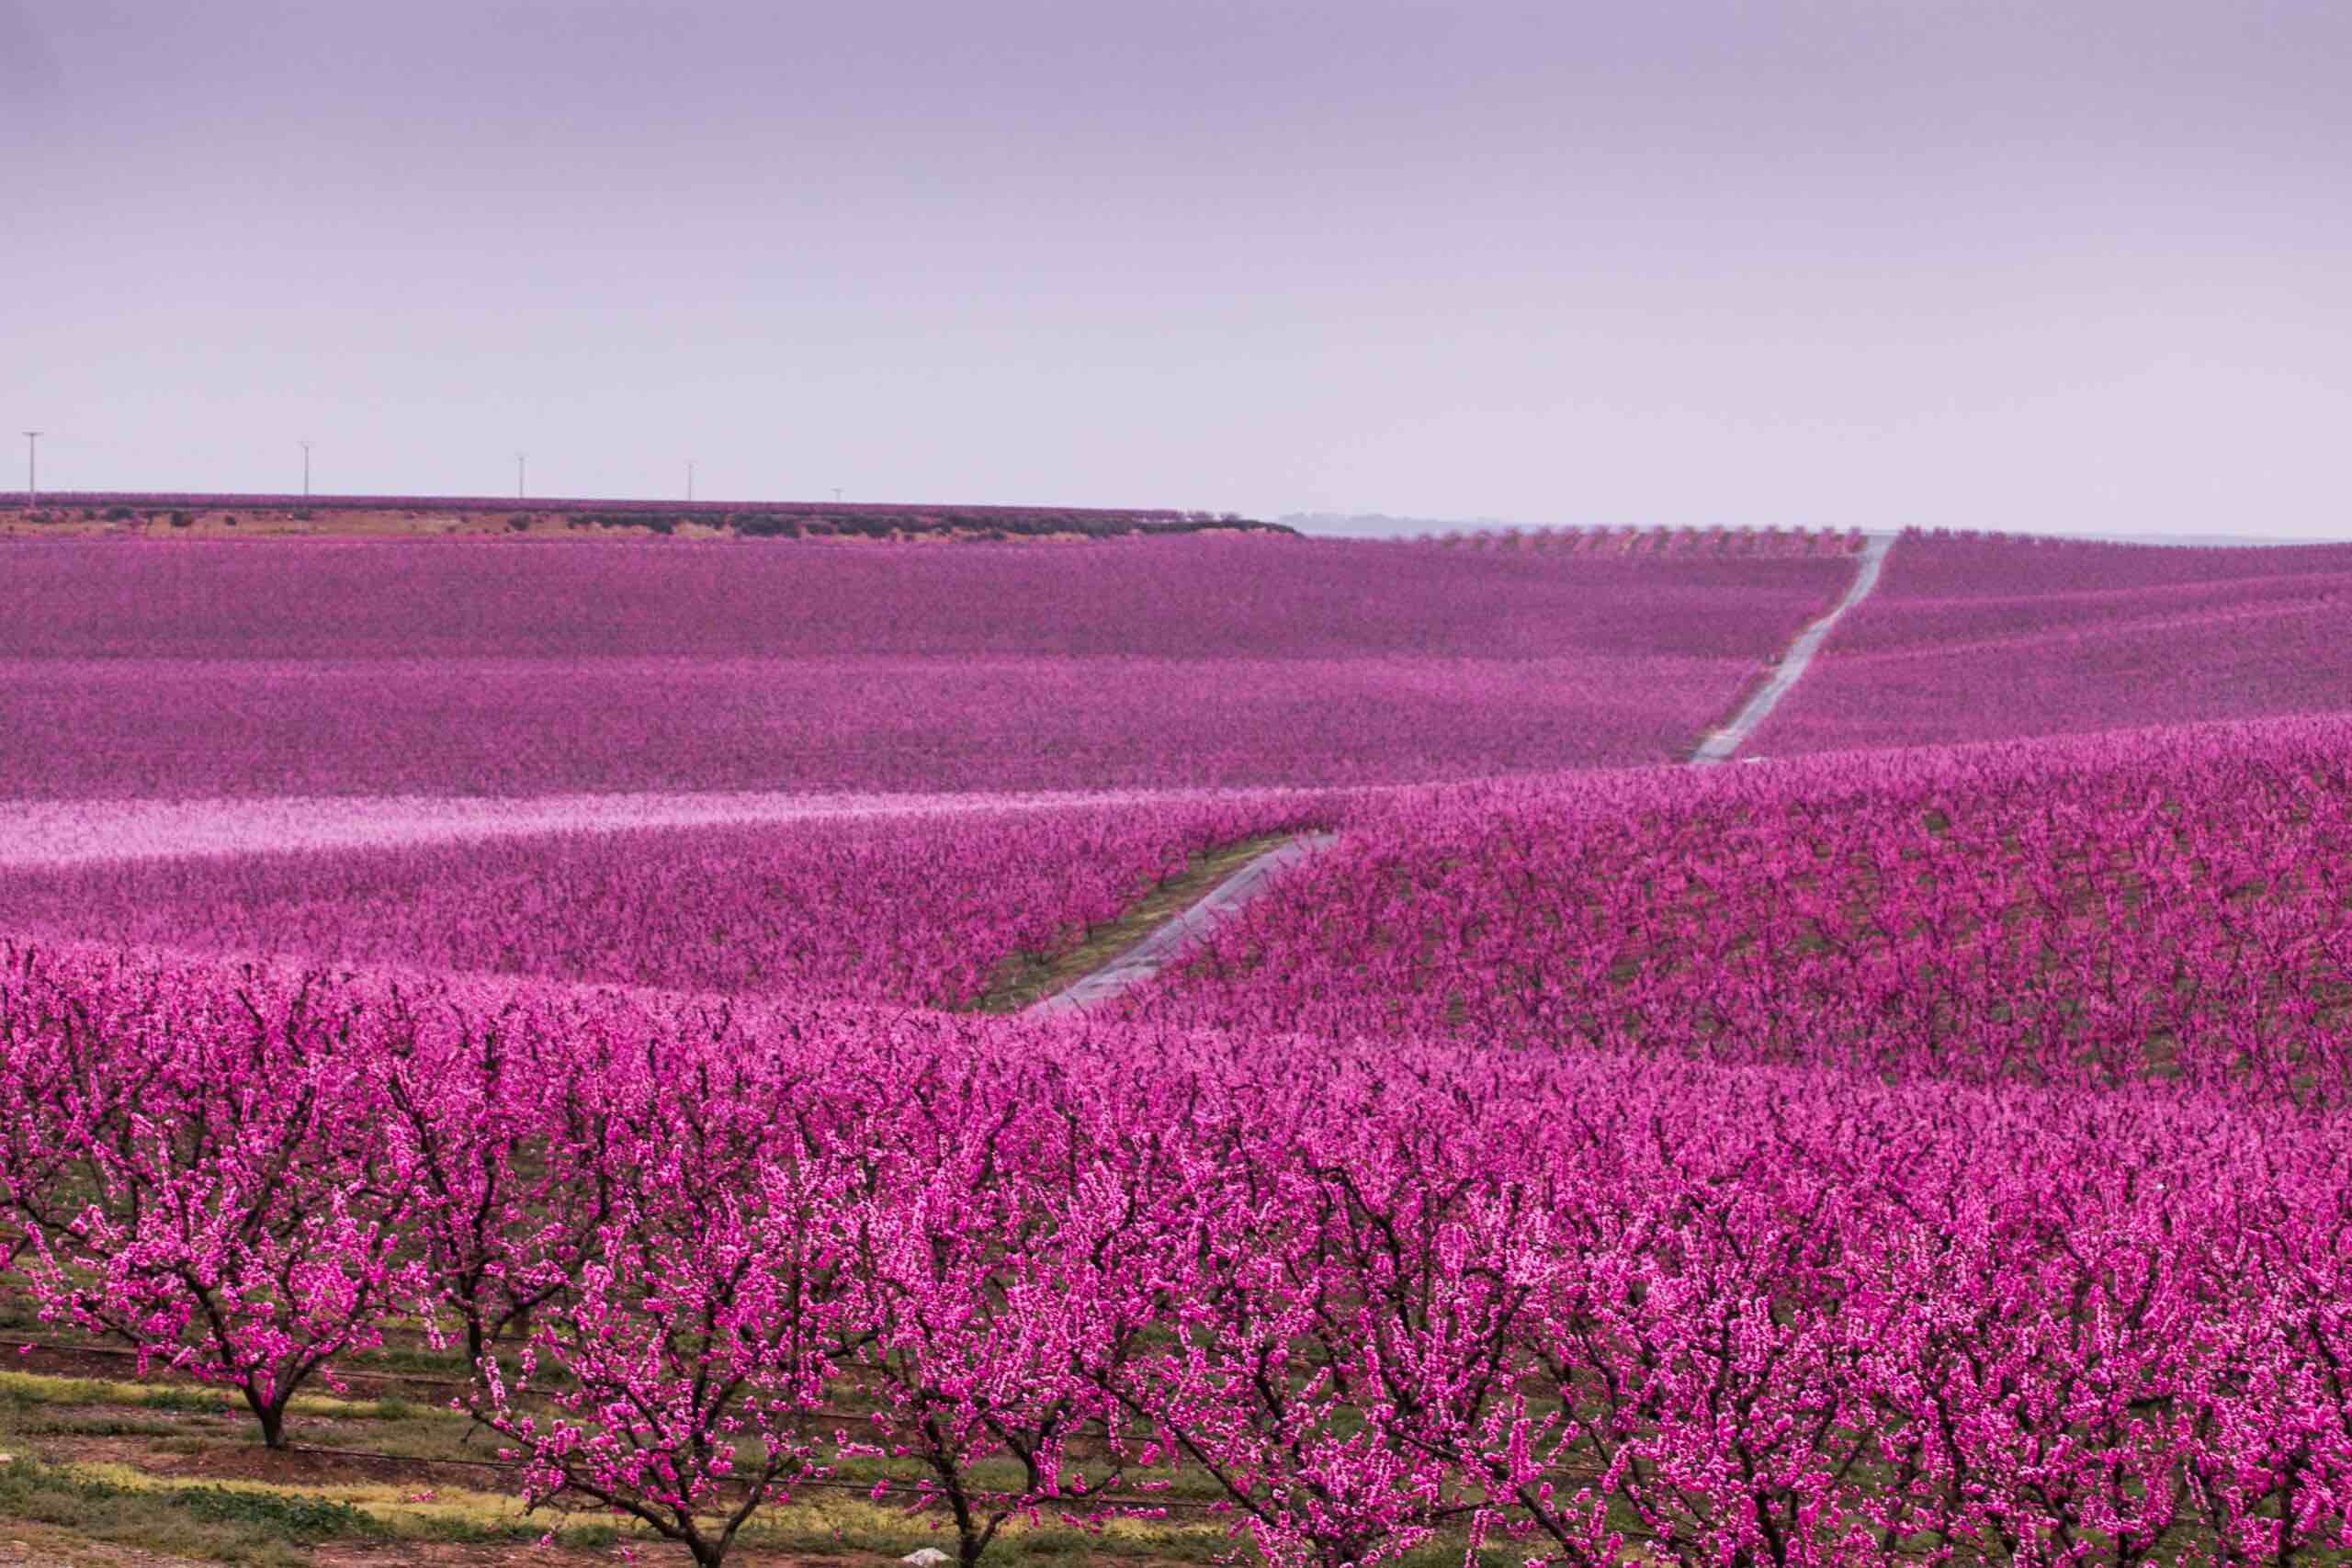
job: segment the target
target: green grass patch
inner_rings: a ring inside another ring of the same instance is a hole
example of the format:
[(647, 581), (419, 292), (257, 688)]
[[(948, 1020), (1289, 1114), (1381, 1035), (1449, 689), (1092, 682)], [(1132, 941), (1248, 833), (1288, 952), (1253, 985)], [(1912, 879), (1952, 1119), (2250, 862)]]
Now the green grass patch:
[[(249, 1414), (240, 1395), (226, 1388), (124, 1380), (93, 1379), (0, 1371), (0, 1407), (111, 1405), (198, 1414), (225, 1414), (246, 1418)], [(396, 1395), (383, 1400), (343, 1399), (323, 1393), (296, 1395), (289, 1407), (292, 1415), (355, 1419), (412, 1419), (419, 1414), (417, 1405)]]

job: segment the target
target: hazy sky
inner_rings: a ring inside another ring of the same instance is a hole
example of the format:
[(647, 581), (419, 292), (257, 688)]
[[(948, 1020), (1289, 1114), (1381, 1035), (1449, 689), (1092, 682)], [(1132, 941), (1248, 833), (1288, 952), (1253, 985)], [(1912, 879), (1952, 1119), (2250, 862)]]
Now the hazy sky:
[(0, 423), (44, 428), (44, 481), (64, 488), (292, 489), (311, 435), (322, 490), (498, 492), (524, 447), (540, 493), (674, 495), (691, 456), (705, 497), (993, 500), (1618, 521), (2352, 534), (2352, 5), (2216, 0), (1519, 4), (1473, 0), (0, 0)]

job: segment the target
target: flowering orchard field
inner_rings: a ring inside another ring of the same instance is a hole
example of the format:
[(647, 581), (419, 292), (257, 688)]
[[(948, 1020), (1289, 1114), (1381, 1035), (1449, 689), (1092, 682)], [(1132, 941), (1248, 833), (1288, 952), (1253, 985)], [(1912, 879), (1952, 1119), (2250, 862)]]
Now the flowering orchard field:
[(533, 796), (551, 793), (1069, 791), (1407, 783), (1452, 776), (1670, 761), (1732, 706), (1755, 668), (1750, 659), (1578, 653), (1540, 660), (1391, 656), (1310, 659), (959, 658), (198, 663), (97, 660), (0, 664), (0, 795), (52, 800), (407, 795)]
[[(269, 1441), (300, 1440), (289, 1402), (402, 1325), (422, 1321), (484, 1371), (458, 1399), (503, 1438), (529, 1495), (621, 1509), (719, 1561), (738, 1525), (852, 1477), (860, 1493), (935, 1503), (964, 1557), (978, 1560), (1005, 1517), (1225, 1519), (1275, 1562), (1368, 1562), (1433, 1540), (1573, 1562), (2294, 1562), (2340, 1547), (2352, 1462), (2340, 1377), (2352, 1268), (2342, 1191), (2352, 1124), (2284, 1097), (2099, 1085), (2100, 1072), (2011, 1086), (1627, 1055), (1024, 1023), (839, 1007), (773, 1010), (484, 982), (435, 987), (12, 952), (0, 1000), (6, 1179), (26, 1235), (17, 1266), (46, 1312), (237, 1391)], [(2341, 1061), (2314, 1063), (2307, 1101), (2341, 1102)]]
[(1754, 739), (1752, 750), (1766, 756), (1858, 747), (1908, 746), (2340, 710), (2352, 705), (2352, 546), (2181, 548), (2035, 539), (1909, 535), (1893, 553), (1881, 589), (1842, 623), (1808, 678)]
[[(1240, 1556), (1276, 1568), (1647, 1568), (2343, 1563), (2352, 1549), (2352, 713), (2118, 729), (2141, 697), (2098, 657), (2167, 617), (2273, 669), (2338, 570), (2333, 553), (2175, 554), (1910, 538), (1772, 723), (1804, 735), (1996, 734), (1998, 708), (1956, 667), (1917, 706), (1868, 671), (1991, 640), (2038, 664), (2004, 694), (2017, 728), (2113, 731), (1674, 768), (1853, 570), (1817, 539), (1745, 553), (1597, 535), (1406, 547), (1204, 538), (1109, 546), (763, 554), (743, 545), (14, 549), (0, 624), (0, 1331), (24, 1341), (15, 1398), (87, 1408), (21, 1438), (66, 1492), (0, 1470), (0, 1512), (47, 1518), (130, 1473), (158, 1509), (187, 1474), (235, 1476), (304, 1518), (417, 1531), (452, 1495), (508, 1487), (554, 1554), (869, 1561), (936, 1538), (964, 1565)], [(1182, 959), (1104, 1009), (1044, 1017), (975, 1011), (1007, 964), (1070, 951), (1199, 858), (1310, 827), (1338, 835)], [(152, 1411), (59, 1380), (98, 1347), (212, 1404), (158, 1441)], [(2345, 661), (2311, 640), (2293, 702), (2321, 709)]]
[(1000, 790), (1392, 782), (1679, 758), (1800, 625), (1840, 591), (1849, 566), (1838, 557), (1620, 558), (1204, 536), (1080, 546), (763, 547), (757, 545), (83, 542), (11, 546), (0, 582), (0, 795), (59, 798), (679, 790)]
[(1562, 657), (1577, 651), (1700, 658), (1769, 658), (1798, 619), (1841, 590), (1850, 567), (1841, 555), (1557, 561), (1544, 552), (1484, 551), (1399, 544), (1204, 536), (1065, 546), (833, 547), (587, 542), (545, 546), (461, 541), (68, 542), (11, 545), (0, 590), (0, 659), (241, 661), (634, 658), (1063, 657), (1336, 659), (1416, 656), (1486, 659)]
[(444, 971), (531, 975), (561, 980), (718, 993), (785, 993), (956, 1008), (973, 1003), (1007, 962), (1023, 953), (1053, 953), (1118, 917), (1139, 891), (1170, 877), (1204, 851), (1330, 820), (1332, 803), (1295, 795), (831, 818), (692, 828), (597, 831), (590, 816), (570, 831), (299, 852), (146, 857), (52, 868), (0, 868), (0, 900), (14, 930), (141, 947)]
[(1339, 846), (1245, 911), (1191, 961), (1126, 1005), (1159, 1021), (1245, 1032), (1299, 1029), (1340, 1039), (1451, 1038), (1560, 1050), (1672, 1055), (1979, 1082), (2117, 1087), (2147, 1079), (2331, 1107), (2352, 1065), (2352, 720), (2339, 716), (1930, 750), (1849, 754), (1710, 772), (1651, 771), (1501, 782), (1387, 797), (1358, 807)]

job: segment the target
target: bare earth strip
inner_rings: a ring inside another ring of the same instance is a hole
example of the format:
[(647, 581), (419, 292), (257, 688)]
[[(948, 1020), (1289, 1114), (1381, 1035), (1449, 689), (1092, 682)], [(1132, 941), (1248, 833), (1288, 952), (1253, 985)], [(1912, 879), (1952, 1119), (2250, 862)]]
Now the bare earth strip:
[(0, 802), (0, 867), (50, 867), (102, 861), (391, 846), (562, 832), (791, 822), (814, 819), (978, 814), (1195, 802), (1289, 798), (1331, 792), (1275, 787), (1262, 789), (935, 795), (823, 795), (768, 793), (572, 795), (526, 797), (331, 796), (239, 799)]
[(1793, 641), (1770, 676), (1727, 725), (1707, 735), (1690, 760), (1690, 766), (1707, 766), (1727, 762), (1804, 675), (1816, 653), (1838, 622), (1874, 589), (1895, 536), (1877, 535), (1869, 537), (1860, 557), (1856, 577), (1844, 595), (1827, 614), (1812, 624)]
[(1188, 953), (1244, 906), (1270, 887), (1282, 872), (1338, 843), (1338, 835), (1326, 833), (1299, 836), (1254, 858), (1178, 916), (1157, 928), (1141, 942), (1055, 995), (1045, 998), (1024, 1010), (1025, 1014), (1043, 1017), (1083, 1010), (1150, 978), (1170, 963)]
[[(1271, 887), (1281, 872), (1336, 844), (1337, 834), (1304, 835), (1254, 858), (1198, 901), (1131, 948), (1059, 991), (1023, 1009), (1030, 1015), (1046, 1016), (1084, 1010), (1146, 981), (1204, 941), (1216, 927)], [(1807, 626), (1788, 648), (1763, 685), (1749, 698), (1729, 724), (1706, 737), (1688, 764), (1703, 767), (1726, 761), (1796, 684), (1838, 622), (1875, 588), (1895, 536), (1877, 535), (1869, 537), (1858, 559), (1855, 579), (1829, 612)]]
[(1111, 922), (1089, 930), (1076, 944), (1057, 952), (1016, 954), (1002, 964), (987, 991), (974, 1006), (978, 1010), (1000, 1013), (1021, 1011), (1059, 992), (1113, 959), (1122, 956), (1164, 922), (1178, 916), (1261, 856), (1295, 838), (1294, 833), (1277, 831), (1191, 855), (1186, 867), (1146, 892)]

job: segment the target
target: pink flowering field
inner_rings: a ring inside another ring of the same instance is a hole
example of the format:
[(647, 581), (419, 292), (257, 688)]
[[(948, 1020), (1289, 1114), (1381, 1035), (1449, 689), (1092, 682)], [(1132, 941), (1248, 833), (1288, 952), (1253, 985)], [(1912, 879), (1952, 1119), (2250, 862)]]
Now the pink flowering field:
[(1645, 558), (1204, 536), (1070, 546), (765, 546), (746, 543), (66, 542), (11, 545), (0, 583), (0, 796), (86, 797), (729, 790), (1017, 790), (1391, 782), (1678, 759), (1849, 573), (1840, 555)]
[(2352, 1066), (2352, 715), (1786, 761), (1764, 767), (1623, 773), (1488, 782), (1359, 802), (1339, 846), (1246, 910), (1190, 962), (1126, 1002), (1137, 1017), (1253, 1032), (1299, 1030), (1332, 1039), (1454, 1038), (1614, 1055), (1666, 1055), (1995, 1083), (2058, 1081), (2110, 1087), (2149, 1079), (2299, 1098)]
[(1329, 822), (1333, 803), (1302, 795), (1241, 795), (1094, 805), (1021, 804), (845, 814), (685, 828), (609, 829), (586, 811), (568, 831), (510, 833), (311, 851), (162, 855), (0, 869), (0, 901), (15, 931), (138, 947), (367, 966), (536, 976), (569, 981), (726, 994), (775, 992), (949, 1007), (972, 1004), (1004, 964), (1021, 953), (1049, 953), (1114, 920), (1141, 892), (1184, 869), (1188, 858), (1220, 846)]
[(774, 1008), (502, 981), (386, 981), (139, 960), (70, 949), (10, 953), (0, 998), (0, 1132), (23, 1279), (48, 1336), (79, 1328), (237, 1394), (268, 1443), (325, 1442), (311, 1393), (428, 1333), (477, 1375), (451, 1396), (498, 1444), (523, 1495), (671, 1537), (701, 1562), (725, 1557), (737, 1515), (772, 1529), (843, 1500), (937, 1514), (945, 1546), (977, 1562), (1043, 1521), (1159, 1543), (1219, 1540), (1280, 1562), (1346, 1562), (1485, 1547), (1552, 1562), (2220, 1562), (2333, 1561), (2352, 1480), (2336, 1361), (2346, 1353), (2344, 1053), (2134, 1074), (2110, 1050), (1880, 1051), (1893, 1071), (1771, 1060), (1786, 1052), (1517, 1048), (1501, 1034), (1338, 1039), (1094, 1019), (1065, 1026), (819, 1004)]
[(2016, 538), (1912, 535), (1894, 551), (1878, 591), (1839, 626), (1811, 673), (1753, 740), (1750, 750), (1769, 755), (1860, 747), (1909, 746), (2352, 709), (2352, 547), (2176, 547)]
[[(2340, 1564), (2352, 1548), (2352, 714), (2329, 710), (2348, 662), (2323, 621), (2339, 552), (2161, 552), (1912, 536), (1757, 742), (1766, 766), (1673, 766), (1851, 578), (1846, 555), (1589, 536), (1402, 546), (1214, 537), (1033, 547), (12, 546), (0, 591), (0, 1344), (21, 1351), (12, 1395), (48, 1413), (0, 1471), (0, 1511), (141, 1477), (141, 1507), (226, 1509), (192, 1475), (258, 1485), (319, 1541), (460, 1551), (533, 1542), (552, 1562), (885, 1562), (935, 1543), (961, 1568), (1080, 1560), (1301, 1568), (1889, 1568)], [(1313, 828), (1337, 835), (1159, 976), (1101, 1010), (1041, 1017), (971, 1010), (1008, 959), (1069, 948), (1201, 854)], [(2144, 678), (2164, 626), (2243, 661), (2181, 698)], [(73, 1378), (106, 1371), (168, 1385), (170, 1421)]]

